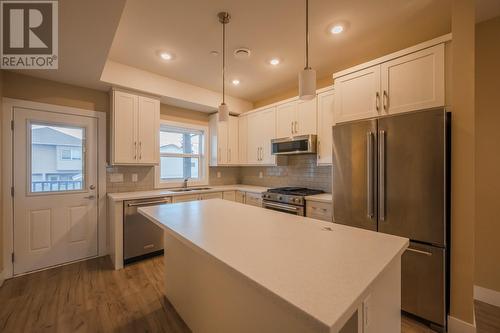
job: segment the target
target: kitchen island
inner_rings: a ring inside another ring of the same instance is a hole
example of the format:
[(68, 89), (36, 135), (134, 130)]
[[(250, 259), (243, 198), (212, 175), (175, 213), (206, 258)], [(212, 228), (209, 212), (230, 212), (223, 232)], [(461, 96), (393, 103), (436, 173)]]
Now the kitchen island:
[(407, 239), (273, 211), (218, 199), (139, 208), (139, 212), (165, 230), (166, 296), (189, 327), (196, 332), (400, 332), (401, 255), (408, 245)]

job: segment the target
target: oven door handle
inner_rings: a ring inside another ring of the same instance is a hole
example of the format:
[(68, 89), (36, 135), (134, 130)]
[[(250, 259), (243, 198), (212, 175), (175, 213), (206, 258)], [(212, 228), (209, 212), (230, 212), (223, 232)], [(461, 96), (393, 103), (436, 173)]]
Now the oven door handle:
[(268, 202), (267, 201), (263, 203), (265, 208), (266, 207), (276, 208), (292, 212), (298, 212), (303, 208), (299, 207), (291, 207), (291, 206), (274, 203)]

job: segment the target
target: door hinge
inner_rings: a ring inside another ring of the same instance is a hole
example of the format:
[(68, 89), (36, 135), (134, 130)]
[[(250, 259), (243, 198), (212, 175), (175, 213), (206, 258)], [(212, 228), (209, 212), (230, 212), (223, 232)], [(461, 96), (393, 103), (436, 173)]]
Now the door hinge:
[(14, 130), (14, 120), (11, 120), (11, 130)]
[(11, 196), (14, 197), (14, 188), (12, 185), (11, 190)]
[(11, 260), (13, 264), (14, 262), (14, 257), (15, 259), (14, 254), (13, 252), (11, 255)]

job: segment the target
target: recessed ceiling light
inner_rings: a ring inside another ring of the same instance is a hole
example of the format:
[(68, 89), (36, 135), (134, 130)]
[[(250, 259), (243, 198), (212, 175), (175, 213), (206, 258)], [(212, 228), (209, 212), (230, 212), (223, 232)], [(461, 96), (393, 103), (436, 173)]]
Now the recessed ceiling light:
[(332, 26), (330, 30), (331, 33), (334, 34), (339, 34), (343, 32), (344, 30), (344, 26), (340, 24), (335, 24), (337, 25)]
[(276, 58), (272, 58), (269, 62), (271, 65), (276, 66), (279, 64), (280, 64), (280, 59)]
[(239, 85), (240, 83), (241, 82), (237, 79), (233, 79), (232, 82), (233, 85)]
[(160, 54), (159, 54), (162, 59), (168, 61), (173, 59), (173, 55), (171, 53), (167, 52), (160, 52)]

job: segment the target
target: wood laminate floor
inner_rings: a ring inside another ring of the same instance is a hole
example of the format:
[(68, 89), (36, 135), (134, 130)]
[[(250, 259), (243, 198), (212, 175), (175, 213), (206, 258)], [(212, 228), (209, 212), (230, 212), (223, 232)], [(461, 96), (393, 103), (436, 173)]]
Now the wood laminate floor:
[[(0, 332), (116, 332), (189, 332), (188, 328), (164, 295), (164, 266), (162, 256), (130, 265), (119, 271), (114, 271), (109, 258), (105, 257), (76, 263), (8, 280), (4, 284), (0, 289)], [(496, 316), (500, 313), (486, 306), (481, 306), (477, 315), (488, 319), (484, 323), (485, 330), (477, 333), (500, 332), (495, 330)], [(434, 333), (430, 328), (403, 316), (402, 325), (402, 333)]]

